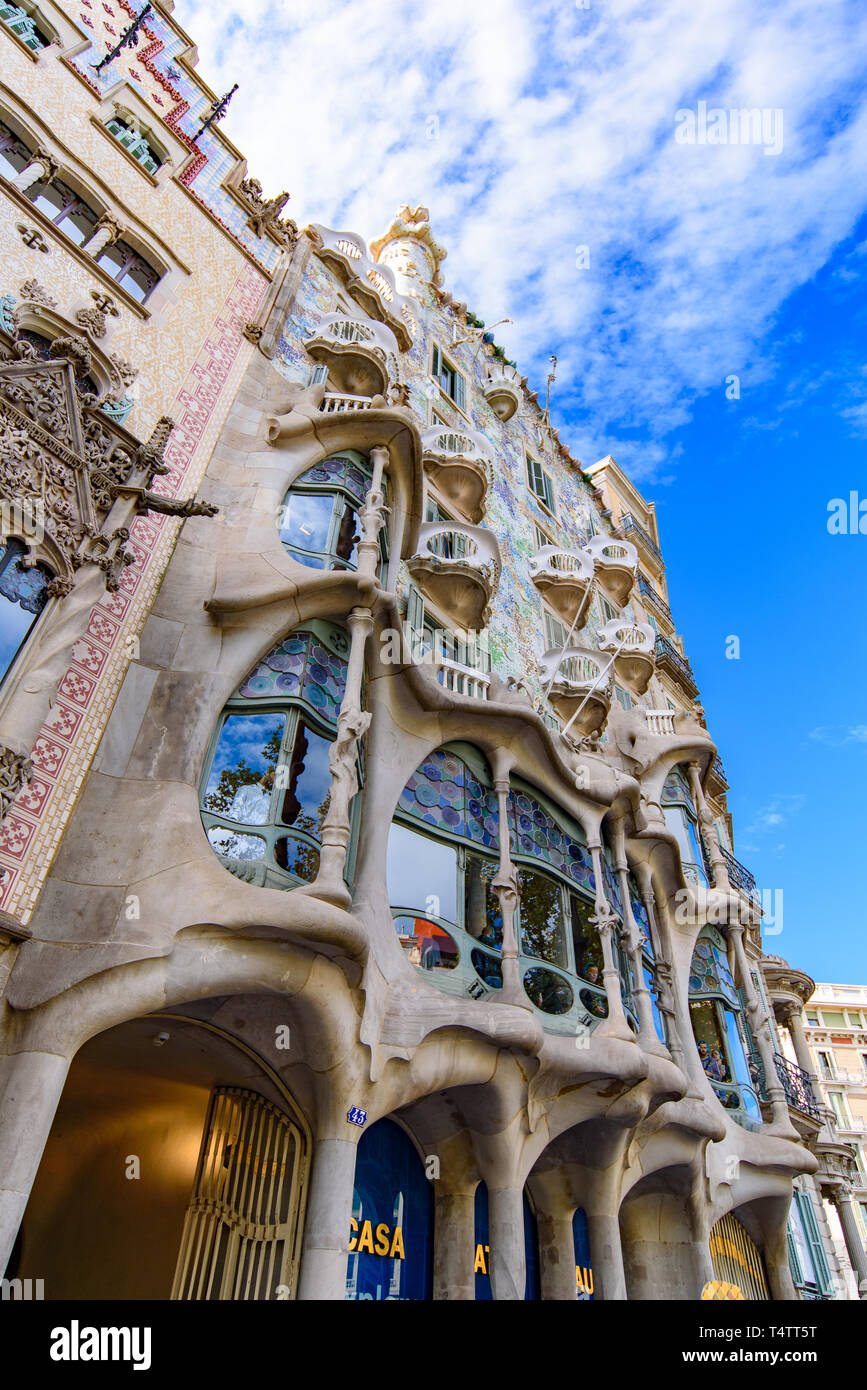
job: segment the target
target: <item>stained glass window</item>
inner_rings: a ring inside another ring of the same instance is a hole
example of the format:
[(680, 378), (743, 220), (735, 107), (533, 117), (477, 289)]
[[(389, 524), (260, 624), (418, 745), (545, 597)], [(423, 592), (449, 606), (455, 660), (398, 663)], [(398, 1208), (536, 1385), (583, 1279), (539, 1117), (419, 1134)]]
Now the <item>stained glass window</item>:
[(747, 1026), (741, 1012), (740, 998), (730, 971), (723, 939), (713, 928), (707, 927), (702, 930), (694, 950), (689, 975), (690, 1014), (700, 1061), (715, 1094), (724, 1108), (732, 1111), (735, 1119), (746, 1128), (756, 1129), (762, 1119), (755, 1089), (756, 1079), (751, 1068), (745, 1036)]
[[(357, 546), (362, 534), (358, 511), (370, 487), (372, 474), (366, 459), (353, 451), (347, 455), (326, 459), (305, 472), (294, 482), (285, 499), (280, 522), (280, 538), (289, 553), (301, 563), (314, 568), (344, 570), (357, 569)], [(384, 527), (379, 536), (383, 568), (386, 558), (386, 532)]]
[(594, 893), (596, 887), (591, 854), (586, 845), (569, 836), (538, 800), (525, 790), (514, 788), (509, 793), (509, 821), (511, 852), (516, 858), (531, 857), (558, 870), (569, 879)]
[(282, 887), (281, 879), (312, 881), (318, 872), (321, 833), (329, 799), (331, 780), (329, 755), (346, 681), (348, 638), (342, 629), (320, 622), (291, 634), (258, 663), (229, 702), (214, 745), (203, 787), (201, 809), (208, 839), (217, 854), (234, 863), (258, 864), (256, 883)]
[(465, 762), (454, 753), (441, 749), (433, 752), (409, 779), (398, 804), (401, 811), (435, 828), (473, 841), (490, 849), (498, 847), (498, 811), (496, 794), (477, 780)]

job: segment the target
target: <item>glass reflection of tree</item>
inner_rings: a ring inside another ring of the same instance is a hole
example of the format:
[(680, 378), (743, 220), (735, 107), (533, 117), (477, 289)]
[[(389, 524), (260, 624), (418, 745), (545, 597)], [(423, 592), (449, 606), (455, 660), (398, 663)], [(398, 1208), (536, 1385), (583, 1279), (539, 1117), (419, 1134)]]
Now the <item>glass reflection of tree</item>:
[(497, 863), (467, 852), (466, 857), (464, 883), (465, 930), (485, 945), (498, 950), (502, 947), (502, 917), (497, 897), (491, 883), (497, 872)]
[(521, 878), (520, 914), (523, 949), (528, 953), (565, 968), (566, 963), (561, 916), (562, 907), (560, 886), (556, 883), (530, 871), (522, 871)]
[(203, 803), (206, 810), (216, 814), (225, 814), (230, 810), (236, 794), (242, 786), (256, 784), (265, 779), (269, 785), (273, 785), (273, 780), (279, 757), (283, 731), (282, 720), (274, 729), (262, 749), (261, 756), (265, 765), (264, 769), (250, 767), (244, 757), (240, 758), (234, 767), (224, 767), (221, 771), (217, 787), (205, 796)]

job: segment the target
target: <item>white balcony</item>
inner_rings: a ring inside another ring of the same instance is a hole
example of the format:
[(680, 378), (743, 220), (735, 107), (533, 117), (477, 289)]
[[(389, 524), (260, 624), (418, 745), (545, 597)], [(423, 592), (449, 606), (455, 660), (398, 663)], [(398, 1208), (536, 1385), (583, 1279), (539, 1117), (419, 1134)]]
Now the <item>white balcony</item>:
[(423, 431), (422, 439), (425, 470), (446, 498), (451, 502), (473, 523), (478, 523), (484, 514), (489, 490), (493, 482), (493, 448), (485, 436), (471, 430), (457, 430), (442, 426), (435, 426)]
[(490, 682), (490, 674), (465, 666), (446, 658), (441, 658), (433, 665), (438, 682), (446, 689), (457, 695), (466, 698), (487, 699)]
[(452, 625), (475, 632), (487, 625), (490, 601), (498, 585), (501, 565), (498, 544), (492, 532), (480, 527), (450, 521), (424, 524), (420, 527), (416, 553), (407, 561), (410, 572), (424, 595), (447, 615)]
[(664, 710), (644, 709), (644, 714), (648, 733), (655, 736), (673, 736), (675, 732), (675, 710)]
[(307, 230), (322, 259), (337, 271), (351, 295), (368, 314), (388, 325), (402, 351), (410, 349), (418, 330), (418, 303), (398, 292), (394, 274), (389, 266), (374, 262), (363, 238), (354, 233), (330, 229), (318, 224), (312, 224)]
[(370, 409), (372, 405), (372, 398), (368, 396), (333, 392), (325, 392), (319, 410), (328, 414)]
[(337, 391), (355, 395), (372, 396), (386, 393), (390, 379), (389, 358), (396, 364), (399, 349), (394, 334), (381, 322), (339, 314), (328, 314), (303, 344), (312, 359), (328, 366), (329, 381)]
[(648, 624), (635, 624), (617, 619), (613, 619), (597, 632), (601, 651), (616, 653), (614, 663), (616, 676), (636, 695), (644, 695), (655, 668), (655, 633)]
[(530, 572), (533, 582), (562, 619), (571, 629), (572, 623), (581, 624), (590, 603), (594, 570), (593, 560), (584, 550), (569, 550), (549, 545), (541, 548), (532, 559)]
[(509, 365), (492, 362), (488, 368), (488, 379), (483, 389), (486, 399), (499, 419), (506, 421), (512, 418), (521, 404), (522, 394), (522, 379), (517, 369)]
[(566, 724), (573, 719), (572, 728), (579, 737), (599, 731), (607, 720), (612, 698), (613, 671), (608, 658), (588, 649), (576, 646), (545, 651), (541, 659), (541, 679), (552, 705)]
[(636, 577), (638, 560), (636, 547), (628, 541), (615, 540), (602, 536), (594, 536), (585, 547), (594, 562), (596, 575), (601, 586), (617, 605), (622, 607), (628, 600)]

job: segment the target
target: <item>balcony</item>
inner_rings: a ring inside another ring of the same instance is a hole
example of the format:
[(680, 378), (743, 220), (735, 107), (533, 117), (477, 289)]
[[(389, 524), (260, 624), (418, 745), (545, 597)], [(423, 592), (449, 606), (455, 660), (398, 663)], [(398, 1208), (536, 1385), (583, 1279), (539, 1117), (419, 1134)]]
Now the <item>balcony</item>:
[(393, 333), (384, 323), (339, 314), (326, 315), (304, 345), (311, 359), (328, 366), (329, 380), (338, 392), (353, 395), (372, 396), (386, 393), (390, 378), (389, 357), (396, 361), (399, 349)]
[(626, 513), (621, 518), (620, 529), (625, 537), (638, 543), (646, 554), (660, 567), (664, 568), (664, 563), (662, 555), (658, 547), (646, 529), (630, 514)]
[(750, 899), (757, 903), (761, 901), (754, 877), (724, 846), (720, 845), (720, 851), (723, 858), (731, 885), (742, 892)]
[(698, 688), (689, 663), (677, 650), (670, 640), (661, 636), (656, 638), (656, 658), (659, 669), (668, 673), (679, 684), (681, 688), (690, 698), (695, 699), (698, 695)]
[(457, 507), (470, 522), (478, 523), (484, 514), (489, 490), (493, 483), (493, 448), (483, 435), (470, 430), (456, 430), (435, 426), (424, 431), (422, 435), (423, 456), (425, 470), (445, 497)]
[(537, 551), (531, 562), (531, 578), (536, 586), (566, 624), (570, 627), (582, 623), (590, 603), (594, 570), (593, 561), (586, 551), (563, 549), (549, 544)]
[(639, 592), (658, 613), (662, 616), (673, 626), (673, 617), (669, 606), (665, 600), (661, 597), (643, 574), (639, 573), (638, 580)]
[(321, 412), (331, 414), (370, 409), (373, 403), (372, 398), (364, 395), (357, 395), (335, 392), (325, 392), (320, 407)]
[(815, 1095), (809, 1074), (780, 1054), (775, 1052), (774, 1057), (776, 1069), (789, 1107), (822, 1123), (822, 1109)]
[(646, 729), (649, 734), (656, 736), (673, 736), (675, 732), (675, 710), (665, 710), (645, 709), (644, 713), (646, 724)]
[(586, 736), (602, 729), (610, 712), (613, 678), (613, 667), (608, 659), (591, 650), (580, 647), (568, 647), (563, 650), (550, 648), (541, 658), (541, 678), (551, 704), (566, 724), (571, 720), (577, 736)]
[(452, 625), (475, 632), (487, 625), (490, 601), (498, 585), (501, 567), (498, 544), (493, 533), (483, 528), (454, 522), (438, 522), (421, 524), (416, 552), (407, 562), (410, 572), (424, 595), (446, 614)]
[(321, 258), (335, 270), (346, 285), (350, 294), (370, 316), (386, 324), (396, 339), (401, 351), (409, 350), (418, 331), (417, 303), (397, 292), (394, 274), (389, 266), (378, 264), (371, 259), (366, 241), (355, 233), (335, 230), (313, 223), (307, 230)]
[(488, 368), (488, 379), (483, 389), (486, 399), (499, 419), (505, 422), (513, 417), (520, 405), (522, 397), (522, 379), (517, 369), (507, 364), (492, 362)]
[(721, 792), (725, 792), (729, 787), (724, 767), (721, 758), (717, 755), (714, 759), (708, 774), (708, 780), (712, 785), (711, 789), (715, 788)]
[(636, 695), (644, 695), (655, 668), (654, 639), (655, 635), (652, 628), (646, 624), (638, 625), (613, 618), (598, 633), (600, 650), (615, 653), (614, 666), (617, 678)]
[(631, 543), (596, 535), (587, 543), (586, 552), (594, 562), (596, 576), (601, 587), (620, 608), (628, 601), (637, 574), (637, 551)]

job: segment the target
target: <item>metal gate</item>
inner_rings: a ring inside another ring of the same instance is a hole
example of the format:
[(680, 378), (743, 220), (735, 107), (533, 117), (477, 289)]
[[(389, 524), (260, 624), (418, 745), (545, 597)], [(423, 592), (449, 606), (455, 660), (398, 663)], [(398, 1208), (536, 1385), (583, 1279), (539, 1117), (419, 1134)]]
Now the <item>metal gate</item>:
[(761, 1254), (752, 1239), (736, 1217), (729, 1213), (718, 1220), (711, 1230), (709, 1245), (716, 1279), (737, 1285), (747, 1300), (769, 1301), (770, 1297)]
[(259, 1094), (235, 1087), (219, 1087), (212, 1092), (191, 1201), (188, 1205), (171, 1297), (176, 1300), (266, 1300), (294, 1294), (294, 1251), (301, 1196), (304, 1144), (301, 1132), (288, 1116)]

